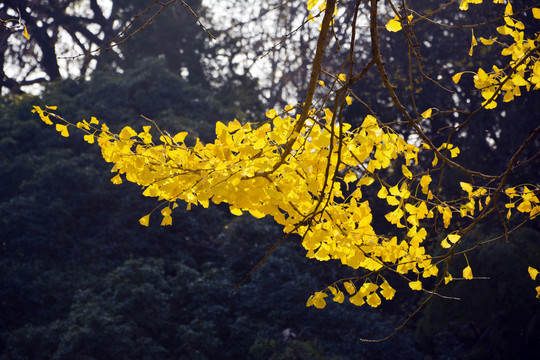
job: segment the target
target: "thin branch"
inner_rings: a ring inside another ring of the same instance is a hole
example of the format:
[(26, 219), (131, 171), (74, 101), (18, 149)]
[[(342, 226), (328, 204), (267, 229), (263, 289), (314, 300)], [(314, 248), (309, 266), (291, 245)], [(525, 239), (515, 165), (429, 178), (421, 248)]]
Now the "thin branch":
[(183, 0), (181, 0), (181, 6), (185, 6), (189, 11), (195, 18), (201, 27), (202, 27), (212, 40), (216, 40), (216, 38), (212, 35), (207, 27), (201, 22), (200, 18), (187, 3)]
[(336, 0), (328, 0), (326, 5), (325, 14), (321, 26), (321, 30), (317, 44), (317, 48), (313, 62), (311, 76), (302, 110), (301, 116), (296, 123), (292, 133), (284, 148), (280, 161), (274, 164), (273, 168), (270, 171), (258, 172), (253, 176), (265, 176), (273, 173), (282, 165), (286, 162), (286, 158), (290, 153), (295, 142), (309, 116), (310, 111), (319, 75), (321, 71), (322, 58), (326, 47), (326, 41), (336, 2)]

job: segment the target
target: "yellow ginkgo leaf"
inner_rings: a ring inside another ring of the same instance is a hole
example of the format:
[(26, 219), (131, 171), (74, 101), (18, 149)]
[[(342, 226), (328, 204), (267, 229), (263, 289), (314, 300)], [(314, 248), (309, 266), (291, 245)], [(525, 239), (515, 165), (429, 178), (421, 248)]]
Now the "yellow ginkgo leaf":
[(523, 77), (518, 74), (515, 74), (511, 79), (514, 84), (514, 85), (519, 86), (525, 86), (530, 85)]
[(402, 172), (405, 177), (409, 179), (412, 179), (412, 175), (413, 176), (410, 170), (404, 165), (402, 165)]
[(463, 269), (463, 278), (468, 279), (466, 280), (471, 280), (473, 279), (473, 275), (472, 270), (470, 266), (467, 266), (467, 267)]
[(388, 196), (388, 192), (386, 188), (386, 187), (382, 186), (378, 193), (377, 192), (377, 197), (382, 198), (380, 199), (384, 199)]
[(460, 184), (461, 188), (469, 194), (471, 194), (473, 190), (472, 185), (468, 183), (462, 182), (460, 182)]
[(188, 134), (187, 132), (180, 132), (173, 137), (173, 141), (176, 143), (183, 143), (185, 139)]
[(391, 300), (394, 296), (396, 291), (391, 287), (387, 281), (384, 281), (382, 285), (380, 286), (381, 290), (380, 292), (383, 297), (387, 300)]
[(94, 134), (88, 134), (83, 136), (84, 140), (91, 144), (95, 143), (94, 142)]
[(501, 34), (502, 35), (508, 35), (512, 33), (512, 29), (508, 27), (505, 25), (501, 26), (496, 28), (497, 32)]
[(400, 22), (396, 19), (397, 17), (396, 18), (389, 21), (385, 26), (388, 31), (393, 32), (397, 32), (401, 30), (402, 28), (402, 26)]
[(319, 1), (320, 0), (308, 0), (307, 5), (307, 9), (308, 11), (312, 9)]
[(356, 289), (353, 283), (351, 282), (346, 282), (343, 284), (347, 292), (351, 295), (355, 293), (356, 291)]
[(459, 72), (452, 76), (452, 79), (456, 84), (459, 83), (460, 80), (463, 73), (464, 72)]
[(275, 109), (271, 109), (267, 111), (266, 114), (267, 117), (272, 119), (273, 118), (277, 116), (277, 113)]
[(335, 296), (337, 295), (339, 290), (338, 288), (333, 286), (329, 286), (328, 288), (333, 295)]
[(527, 213), (531, 211), (532, 210), (532, 206), (531, 202), (527, 201), (522, 201), (517, 208), (517, 210), (523, 213)]
[(455, 244), (459, 239), (460, 241), (461, 236), (457, 234), (449, 234), (447, 237), (449, 241)]
[(27, 28), (28, 27), (24, 26), (23, 36), (28, 40), (30, 39), (29, 34), (27, 30)]
[(365, 303), (364, 296), (360, 291), (353, 296), (349, 298), (349, 301), (353, 304), (357, 306), (361, 306)]
[(534, 268), (529, 266), (528, 268), (528, 272), (532, 280), (536, 280), (536, 278), (538, 274), (539, 273), (537, 269)]
[(170, 216), (171, 212), (172, 214), (172, 210), (171, 208), (167, 206), (168, 207), (166, 207), (161, 210), (161, 214), (164, 216)]
[(120, 175), (121, 174), (117, 174), (116, 176), (111, 179), (111, 182), (116, 185), (121, 184), (122, 184), (122, 179)]
[(431, 117), (432, 113), (432, 108), (427, 109), (429, 110), (424, 111), (421, 115), (424, 119), (427, 119)]
[(355, 173), (351, 171), (352, 172), (348, 172), (344, 177), (343, 180), (345, 183), (349, 183), (354, 181), (358, 178), (357, 177)]
[(348, 96), (345, 98), (347, 105), (351, 105), (352, 103), (352, 98), (349, 96)]
[(505, 9), (505, 15), (506, 15), (510, 16), (513, 15), (513, 11), (512, 6), (510, 2), (509, 0)]
[(333, 300), (335, 302), (339, 303), (343, 303), (344, 299), (344, 293), (341, 291), (337, 290), (337, 292), (334, 297)]
[(324, 119), (331, 120), (333, 118), (333, 114), (331, 110), (330, 109), (326, 109), (324, 110), (325, 114)]
[(431, 184), (432, 179), (430, 175), (423, 175), (420, 181), (420, 184), (422, 188), (422, 192), (425, 193), (427, 193), (430, 182)]
[(308, 300), (306, 304), (306, 306), (315, 306), (316, 308), (321, 309), (325, 307), (326, 305), (324, 298), (327, 297), (327, 294), (323, 292), (315, 292), (315, 294), (311, 296)]
[(485, 104), (485, 109), (493, 109), (497, 107), (497, 102), (492, 100), (493, 101), (488, 102), (488, 100), (484, 101), (482, 104), (483, 107)]
[(496, 38), (488, 39), (481, 37), (479, 39), (483, 45), (491, 45), (498, 39)]
[(143, 216), (143, 217), (139, 219), (139, 223), (143, 226), (149, 226), (149, 220), (150, 214), (149, 214), (145, 216)]
[(399, 200), (394, 196), (387, 196), (386, 199), (388, 204), (392, 206), (396, 206), (400, 204), (400, 200)]
[(445, 248), (446, 249), (451, 247), (451, 246), (447, 240), (449, 239), (445, 238), (441, 243), (441, 247)]
[(418, 280), (416, 281), (409, 282), (409, 285), (412, 290), (418, 291), (422, 290), (422, 285), (421, 281)]
[(536, 19), (540, 19), (540, 8), (533, 8), (532, 11), (533, 17)]
[(238, 208), (234, 207), (230, 207), (230, 212), (234, 215), (239, 216), (243, 214), (242, 210)]
[(162, 221), (161, 224), (161, 226), (171, 226), (172, 224), (172, 217), (170, 216), (165, 216)]
[(341, 72), (338, 76), (339, 80), (344, 81), (346, 81), (346, 75), (342, 73)]
[(265, 213), (260, 211), (257, 209), (249, 209), (249, 213), (256, 218), (260, 219), (261, 218), (265, 217), (266, 214)]
[(368, 176), (364, 176), (358, 183), (357, 185), (360, 186), (368, 186), (372, 184), (375, 180), (372, 178)]
[(374, 292), (367, 296), (366, 301), (371, 307), (377, 307), (381, 304), (381, 300), (377, 293)]

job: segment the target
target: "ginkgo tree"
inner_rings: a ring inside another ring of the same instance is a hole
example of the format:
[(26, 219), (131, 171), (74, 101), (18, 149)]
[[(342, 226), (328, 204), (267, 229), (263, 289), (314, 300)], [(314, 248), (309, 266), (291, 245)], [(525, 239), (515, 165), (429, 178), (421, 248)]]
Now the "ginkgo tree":
[[(105, 161), (112, 163), (113, 183), (133, 182), (141, 186), (143, 195), (158, 198), (158, 207), (140, 218), (140, 224), (147, 227), (151, 221), (160, 221), (164, 226), (173, 224), (174, 209), (186, 202), (187, 207), (226, 203), (234, 216), (248, 213), (257, 218), (268, 216), (283, 226), (284, 235), (298, 234), (307, 257), (322, 261), (333, 260), (357, 270), (355, 277), (337, 280), (324, 289), (315, 289), (306, 306), (324, 308), (329, 298), (341, 304), (346, 299), (354, 305), (375, 307), (394, 298), (396, 282), (405, 281), (412, 291), (426, 292), (425, 300), (409, 318), (451, 281), (474, 279), (474, 263), (470, 263), (467, 254), (488, 243), (508, 240), (508, 236), (540, 214), (539, 187), (535, 178), (511, 184), (510, 176), (516, 169), (532, 159), (523, 158), (526, 149), (534, 147), (540, 126), (536, 127), (507, 160), (506, 169), (499, 174), (488, 174), (462, 165), (460, 149), (452, 142), (474, 125), (475, 116), (521, 96), (537, 96), (534, 91), (540, 89), (540, 31), (533, 35), (517, 17), (524, 16), (539, 24), (540, 7), (534, 6), (514, 11), (511, 1), (495, 0), (501, 15), (492, 21), (500, 23), (492, 37), (477, 39), (472, 28), (469, 56), (473, 64), (477, 45), (501, 54), (507, 63), (502, 67), (457, 69), (453, 78), (432, 80), (435, 84), (472, 82), (483, 102), (476, 110), (427, 108), (405, 106), (390, 77), (380, 50), (381, 32), (402, 33), (414, 61), (424, 62), (414, 42), (414, 28), (453, 5), (465, 12), (472, 6), (484, 6), (481, 0), (455, 0), (422, 14), (405, 1), (354, 1), (354, 11), (336, 22), (339, 8), (349, 2), (307, 0), (309, 14), (304, 25), (318, 27), (319, 35), (305, 97), (280, 109), (269, 109), (259, 123), (242, 123), (237, 120), (216, 124), (214, 142), (205, 144), (198, 139), (193, 147), (186, 144), (187, 132), (171, 135), (151, 120), (139, 130), (126, 125), (118, 134), (95, 118), (74, 122), (60, 117), (55, 106), (35, 107), (33, 111), (66, 138), (74, 130), (80, 131), (88, 143), (98, 145)], [(392, 103), (396, 118), (380, 118), (352, 87), (369, 73), (376, 72)], [(322, 69), (323, 58), (336, 55), (327, 51), (337, 27), (350, 29), (349, 51), (343, 59), (340, 73), (330, 74)], [(483, 221), (496, 216), (503, 232), (492, 239), (481, 239), (473, 246), (465, 245), (463, 239)], [(456, 121), (444, 130), (448, 140), (439, 143), (425, 129), (434, 118), (456, 114)], [(466, 181), (459, 181), (460, 195), (445, 194), (439, 186), (447, 168), (459, 172)], [(347, 123), (345, 109), (356, 101), (369, 113), (358, 128)], [(373, 203), (385, 201), (387, 227), (382, 231), (374, 227)], [(372, 43), (368, 57), (355, 51), (355, 38), (365, 36)], [(459, 273), (450, 273), (450, 263), (459, 256), (465, 258), (467, 266)], [(534, 281), (538, 273), (533, 264), (519, 276), (530, 276)], [(320, 79), (323, 71), (332, 80), (325, 83)], [(401, 134), (404, 124), (414, 136)], [(411, 71), (407, 75), (412, 83), (415, 75)], [(426, 165), (419, 157), (432, 159)]]

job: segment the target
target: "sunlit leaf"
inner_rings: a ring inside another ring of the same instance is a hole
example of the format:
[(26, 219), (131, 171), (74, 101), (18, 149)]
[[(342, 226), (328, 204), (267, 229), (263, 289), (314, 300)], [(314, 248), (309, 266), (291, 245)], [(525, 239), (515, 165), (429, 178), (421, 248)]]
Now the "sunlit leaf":
[(230, 212), (234, 215), (239, 216), (243, 214), (242, 210), (238, 208), (232, 207), (230, 207)]
[(422, 285), (421, 281), (418, 280), (416, 281), (409, 282), (409, 287), (413, 290), (418, 291), (422, 290)]
[(143, 217), (139, 219), (139, 223), (143, 226), (149, 226), (149, 219), (150, 215), (148, 214), (149, 215), (143, 216)]
[(456, 84), (459, 83), (460, 80), (463, 73), (464, 72), (459, 72), (452, 76), (452, 79)]
[(427, 119), (431, 117), (432, 113), (432, 108), (430, 108), (428, 109), (421, 114), (421, 116), (425, 119)]
[(56, 131), (60, 132), (60, 134), (64, 137), (69, 137), (69, 133), (66, 125), (58, 124), (56, 124)]
[(394, 296), (396, 291), (391, 287), (387, 281), (384, 281), (382, 285), (380, 286), (381, 290), (380, 292), (383, 297), (387, 300), (392, 300)]
[(393, 32), (397, 32), (401, 30), (402, 28), (400, 21), (395, 18), (395, 19), (390, 20), (385, 26), (388, 31)]
[(470, 266), (467, 266), (467, 267), (463, 269), (463, 278), (468, 279), (466, 280), (471, 280), (473, 279), (473, 275), (472, 270)]
[(343, 284), (346, 290), (349, 294), (350, 295), (354, 294), (356, 291), (356, 289), (353, 283), (351, 282), (346, 282)]
[(534, 268), (529, 266), (528, 268), (528, 272), (532, 280), (536, 280), (536, 278), (539, 272), (538, 270)]
[(271, 109), (267, 111), (266, 114), (267, 117), (272, 119), (273, 118), (277, 116), (277, 113), (275, 109)]
[(498, 38), (485, 39), (487, 38), (480, 37), (479, 39), (483, 45), (492, 45), (497, 39)]
[(366, 297), (366, 302), (372, 307), (377, 307), (381, 304), (381, 300), (377, 293), (374, 292), (372, 293)]

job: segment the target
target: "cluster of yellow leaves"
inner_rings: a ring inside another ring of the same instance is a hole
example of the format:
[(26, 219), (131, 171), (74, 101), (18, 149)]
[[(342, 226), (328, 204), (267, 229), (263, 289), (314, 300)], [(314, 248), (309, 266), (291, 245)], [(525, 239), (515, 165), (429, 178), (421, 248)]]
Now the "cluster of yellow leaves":
[[(497, 99), (502, 95), (502, 102), (508, 102), (521, 95), (523, 88), (527, 91), (540, 89), (540, 52), (540, 32), (536, 33), (534, 38), (525, 38), (524, 23), (515, 19), (511, 3), (507, 2), (504, 13), (504, 25), (497, 27), (497, 31), (500, 35), (512, 37), (510, 44), (505, 43), (495, 37), (490, 39), (480, 38), (481, 43), (488, 46), (497, 43), (503, 47), (501, 54), (511, 58), (507, 66), (501, 69), (494, 65), (491, 71), (486, 71), (480, 67), (474, 76), (474, 85), (481, 93), (484, 100), (482, 104), (487, 109), (494, 109), (497, 105)], [(482, 0), (463, 0), (459, 9), (468, 10), (468, 3), (475, 4), (482, 3)], [(478, 43), (473, 30), (472, 35), (471, 48), (469, 54), (472, 55), (473, 49)], [(532, 14), (535, 19), (540, 19), (540, 9), (532, 8)], [(458, 83), (463, 72), (453, 75), (453, 82)], [(504, 3), (496, 0), (495, 3)]]
[[(366, 303), (372, 307), (376, 307), (380, 305), (382, 301), (380, 295), (387, 300), (392, 300), (396, 292), (387, 281), (383, 279), (381, 285), (366, 281), (357, 289), (353, 281), (345, 281), (342, 285), (349, 296), (349, 301), (356, 306), (361, 306)], [(319, 309), (326, 307), (326, 302), (324, 299), (329, 295), (324, 292), (315, 292), (308, 300), (306, 306), (314, 306)], [(333, 285), (328, 288), (333, 296), (333, 301), (340, 303), (344, 303), (345, 295), (337, 285)], [(380, 293), (376, 293), (378, 289)]]
[[(407, 142), (389, 128), (381, 125), (375, 117), (368, 114), (359, 128), (352, 130), (349, 124), (333, 124), (334, 115), (328, 108), (318, 114), (313, 111), (307, 124), (297, 133), (294, 129), (299, 116), (290, 105), (279, 113), (273, 109), (267, 112), (268, 121), (261, 125), (243, 124), (235, 120), (226, 124), (216, 123), (216, 141), (203, 145), (198, 139), (194, 147), (188, 147), (184, 141), (188, 133), (183, 132), (170, 136), (158, 130), (159, 140), (154, 139), (151, 126), (144, 126), (139, 133), (127, 125), (116, 135), (95, 118), (75, 124), (53, 124), (49, 111), (57, 108), (49, 106), (44, 110), (35, 105), (34, 110), (47, 125), (54, 125), (63, 136), (69, 136), (68, 127), (74, 126), (85, 132), (84, 139), (89, 143), (97, 142), (105, 160), (114, 164), (112, 171), (117, 174), (110, 180), (118, 185), (125, 180), (138, 184), (144, 188), (143, 195), (158, 198), (161, 202), (162, 225), (172, 225), (172, 213), (179, 200), (187, 203), (189, 209), (193, 204), (208, 207), (210, 202), (229, 204), (231, 213), (238, 215), (247, 212), (258, 218), (269, 216), (284, 227), (285, 233), (299, 233), (308, 257), (324, 261), (334, 259), (355, 269), (362, 268), (374, 273), (389, 267), (404, 275), (411, 272), (424, 277), (436, 276), (438, 272), (422, 244), (428, 234), (420, 222), (434, 217), (435, 208), (442, 214), (447, 228), (452, 216), (450, 208), (434, 197), (429, 188), (431, 175), (414, 176), (410, 166), (417, 163), (419, 148)], [(377, 196), (395, 208), (384, 217), (397, 228), (408, 228), (404, 239), (389, 238), (376, 234), (372, 226), (372, 215), (369, 202), (363, 198), (362, 189), (376, 183), (381, 184)], [(365, 301), (372, 306), (379, 304), (376, 284), (362, 286), (358, 292), (347, 291), (352, 296), (351, 302), (360, 306)], [(389, 168), (400, 157), (404, 163), (401, 167), (404, 178), (394, 185), (387, 184), (376, 175), (378, 171)], [(282, 151), (289, 139), (296, 139), (289, 155), (282, 160)], [(385, 282), (381, 289), (383, 298), (390, 299), (391, 287)], [(419, 188), (425, 199), (410, 194), (413, 186)], [(354, 191), (344, 199), (343, 188), (352, 185)], [(151, 213), (139, 219), (142, 225), (148, 226)], [(315, 296), (310, 303), (321, 304), (321, 295)], [(441, 148), (456, 149), (453, 145), (444, 143)]]
[(540, 213), (540, 202), (537, 196), (538, 193), (540, 193), (540, 189), (533, 185), (527, 186), (513, 187), (505, 190), (505, 194), (509, 197), (510, 201), (505, 205), (508, 210), (507, 215), (508, 220), (511, 216), (512, 209), (516, 208), (520, 212), (528, 215), (530, 219), (537, 217)]

